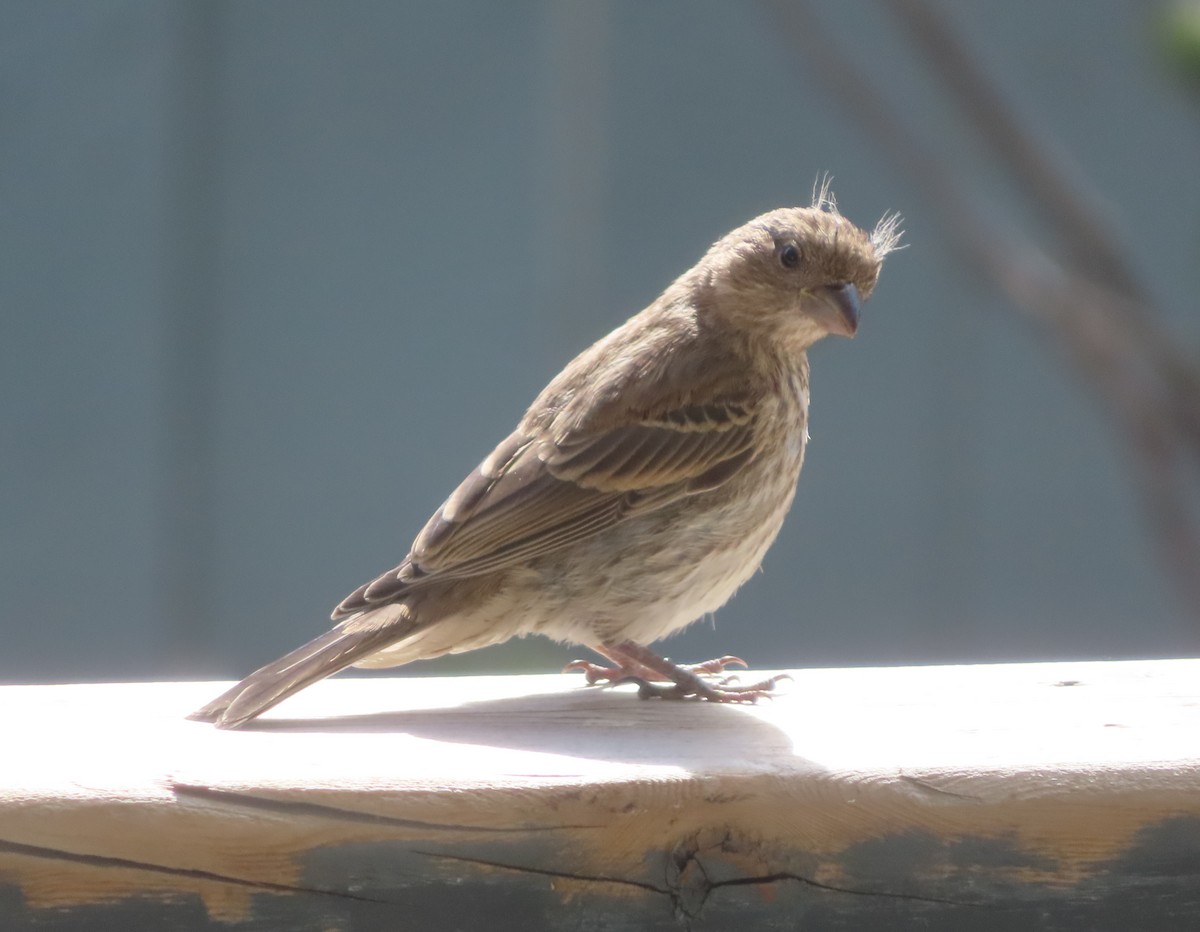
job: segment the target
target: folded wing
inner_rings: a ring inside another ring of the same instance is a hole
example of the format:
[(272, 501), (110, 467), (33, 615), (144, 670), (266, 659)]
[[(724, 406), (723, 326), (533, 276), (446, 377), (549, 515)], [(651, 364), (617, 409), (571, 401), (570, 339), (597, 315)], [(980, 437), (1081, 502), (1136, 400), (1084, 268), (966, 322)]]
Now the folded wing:
[(682, 497), (713, 489), (730, 479), (753, 458), (754, 407), (744, 399), (725, 399), (708, 403), (683, 406), (645, 416), (630, 424), (598, 432), (576, 430), (558, 438), (516, 432), (505, 439), (456, 490), (423, 528), (405, 562), (350, 594), (333, 612), (334, 620), (402, 598), (407, 592), (434, 579), (459, 578), (487, 573), (559, 550), (636, 515), (652, 511)]

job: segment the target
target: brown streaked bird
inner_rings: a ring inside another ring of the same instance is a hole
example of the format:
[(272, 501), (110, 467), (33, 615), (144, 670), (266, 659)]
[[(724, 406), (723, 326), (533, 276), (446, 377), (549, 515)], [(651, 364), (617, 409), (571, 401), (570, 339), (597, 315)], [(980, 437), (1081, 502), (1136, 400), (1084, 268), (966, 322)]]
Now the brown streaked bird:
[(874, 289), (884, 258), (898, 243), (897, 217), (885, 217), (869, 234), (843, 218), (825, 184), (810, 207), (776, 209), (728, 233), (648, 307), (575, 358), (539, 395), (516, 427), (430, 518), (401, 564), (354, 591), (333, 611), (333, 629), (252, 674), (190, 717), (236, 728), (303, 688), (350, 665), (382, 668), (483, 647), (533, 633), (590, 647), (608, 660), (607, 666), (578, 662), (589, 682), (638, 680), (645, 696), (752, 702), (772, 689), (774, 680), (739, 687), (705, 677), (741, 660), (729, 657), (685, 667), (662, 659), (647, 646), (723, 605), (760, 565), (792, 502), (805, 451), (809, 397), (808, 348), (827, 334), (854, 336), (861, 304)]

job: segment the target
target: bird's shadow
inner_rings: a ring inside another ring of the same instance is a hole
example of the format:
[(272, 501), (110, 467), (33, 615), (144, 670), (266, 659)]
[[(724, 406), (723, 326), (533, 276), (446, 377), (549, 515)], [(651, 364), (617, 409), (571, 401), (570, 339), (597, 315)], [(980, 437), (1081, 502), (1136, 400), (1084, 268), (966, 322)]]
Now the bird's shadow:
[(785, 757), (793, 767), (798, 763), (791, 733), (754, 714), (749, 706), (695, 701), (641, 700), (635, 692), (623, 689), (575, 687), (566, 690), (513, 697), (473, 700), (443, 707), (314, 718), (267, 718), (248, 723), (242, 730), (277, 733), (402, 734), (439, 742), (494, 747), (588, 759), (646, 765), (667, 765), (710, 772), (715, 761), (729, 769), (760, 768), (767, 762)]

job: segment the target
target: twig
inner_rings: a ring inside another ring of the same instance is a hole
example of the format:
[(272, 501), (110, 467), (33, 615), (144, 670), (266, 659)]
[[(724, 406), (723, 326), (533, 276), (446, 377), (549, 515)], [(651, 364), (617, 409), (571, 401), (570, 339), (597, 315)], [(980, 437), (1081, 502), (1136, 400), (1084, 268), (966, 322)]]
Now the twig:
[(961, 109), (990, 147), (1020, 181), (1026, 194), (1043, 208), (1045, 215), (1057, 227), (1071, 262), (1090, 277), (1127, 296), (1142, 296), (1142, 291), (1119, 243), (1108, 235), (1109, 224), (1075, 182), (1021, 122), (955, 36), (943, 16), (924, 0), (888, 0), (887, 4), (922, 54), (922, 59), (937, 72), (947, 93), (958, 99)]
[(1200, 462), (1200, 370), (1170, 342), (1156, 312), (1106, 226), (977, 69), (942, 18), (922, 0), (892, 0), (926, 54), (1005, 165), (1051, 220), (1071, 261), (1060, 263), (1002, 233), (959, 187), (949, 161), (930, 151), (834, 41), (805, 3), (764, 0), (776, 20), (831, 96), (857, 117), (940, 217), (951, 244), (987, 279), (993, 282), (1025, 317), (1053, 335), (1086, 380), (1101, 396), (1119, 434), (1125, 437), (1140, 501), (1162, 562), (1191, 613), (1200, 616), (1200, 534), (1189, 508), (1190, 498), (1182, 467), (1188, 456)]
[(1128, 327), (1132, 352), (1142, 352), (1163, 383), (1164, 398), (1200, 465), (1200, 369), (1167, 337), (1151, 298), (1127, 260), (1128, 253), (1111, 233), (1113, 225), (1093, 206), (1098, 199), (1082, 190), (1074, 177), (1062, 168), (1033, 133), (1027, 130), (980, 69), (943, 16), (928, 0), (887, 0), (889, 5), (926, 61), (942, 79), (942, 86), (957, 100), (964, 115), (1060, 235), (1069, 260), (1079, 273), (1130, 299), (1113, 308), (1113, 324)]

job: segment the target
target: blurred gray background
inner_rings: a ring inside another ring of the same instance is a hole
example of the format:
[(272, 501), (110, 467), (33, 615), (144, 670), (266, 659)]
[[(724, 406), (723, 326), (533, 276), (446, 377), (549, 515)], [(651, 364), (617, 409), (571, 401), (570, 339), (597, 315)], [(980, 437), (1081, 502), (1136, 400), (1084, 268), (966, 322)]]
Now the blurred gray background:
[[(328, 610), (350, 589), (399, 561), (429, 513), (511, 427), (536, 392), (571, 356), (646, 304), (716, 238), (762, 210), (809, 201), (814, 178), (830, 171), (843, 212), (863, 226), (899, 209), (910, 247), (890, 258), (855, 341), (827, 341), (813, 351), (812, 447), (793, 513), (761, 572), (730, 604), (664, 647), (680, 660), (734, 652), (763, 667), (1196, 655), (1200, 628), (1159, 565), (1117, 432), (1062, 354), (962, 261), (935, 215), (861, 121), (826, 93), (771, 5), (707, 2), (221, 2), (214, 0), (0, 2), (0, 514), (1, 681), (236, 677), (325, 629)], [(1163, 56), (1155, 3), (1033, 1), (942, 6), (975, 59), (1024, 122), (1100, 199), (1111, 229), (1182, 345), (1196, 345), (1200, 271), (1200, 111)], [(909, 127), (940, 150), (985, 211), (1018, 229), (1026, 220), (1018, 193), (959, 117), (884, 3), (842, 2), (817, 9), (821, 22)], [(552, 671), (580, 651), (533, 640), (413, 669)]]

